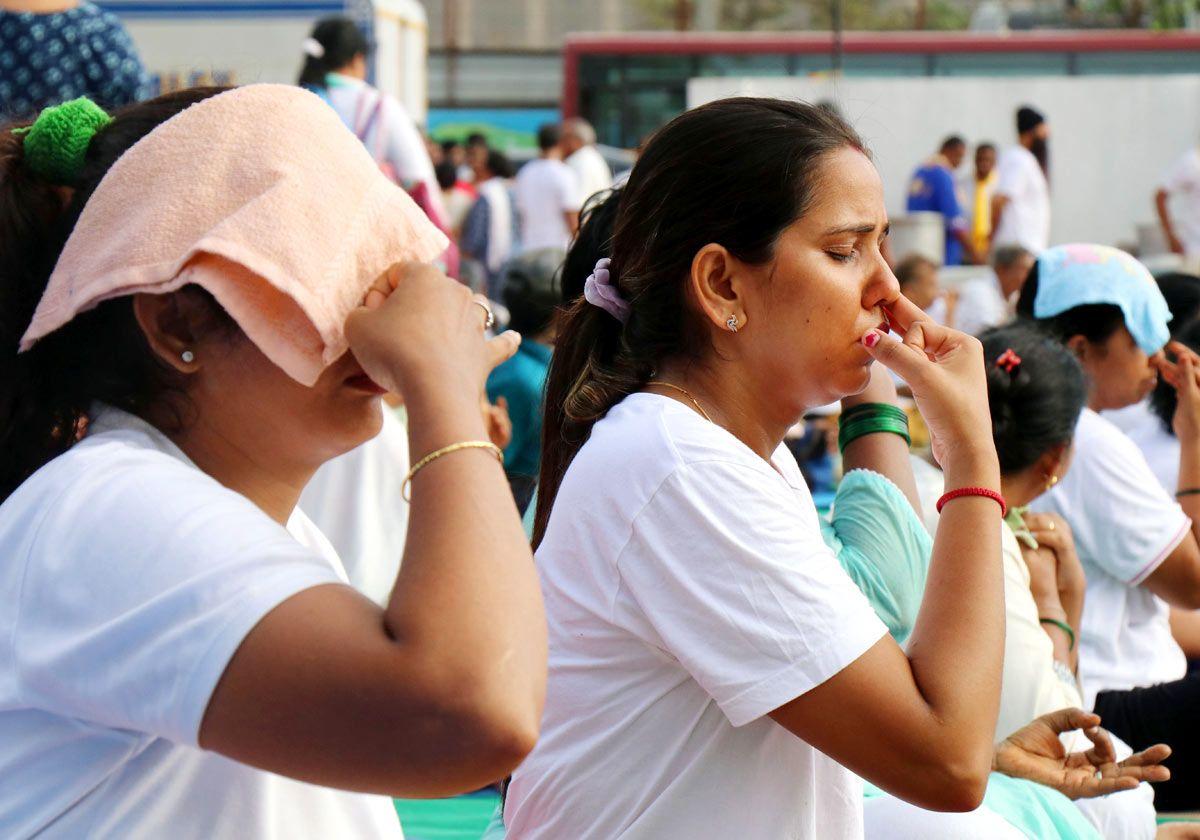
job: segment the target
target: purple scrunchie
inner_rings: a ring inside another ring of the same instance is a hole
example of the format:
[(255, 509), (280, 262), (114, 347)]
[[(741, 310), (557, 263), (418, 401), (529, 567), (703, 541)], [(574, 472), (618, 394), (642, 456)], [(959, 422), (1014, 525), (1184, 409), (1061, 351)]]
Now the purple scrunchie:
[(584, 288), (584, 296), (587, 302), (603, 309), (623, 324), (627, 322), (630, 312), (630, 304), (622, 298), (615, 284), (610, 279), (609, 265), (612, 261), (608, 258), (601, 258), (595, 265), (593, 273), (587, 278)]

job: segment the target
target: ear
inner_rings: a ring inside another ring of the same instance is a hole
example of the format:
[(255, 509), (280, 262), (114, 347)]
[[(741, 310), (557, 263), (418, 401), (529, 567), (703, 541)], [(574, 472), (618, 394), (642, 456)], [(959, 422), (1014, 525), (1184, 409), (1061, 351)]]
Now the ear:
[[(152, 350), (165, 364), (181, 373), (188, 374), (195, 373), (200, 367), (199, 355), (196, 349), (196, 332), (194, 328), (192, 307), (187, 307), (179, 293), (159, 294), (142, 294), (134, 295), (133, 305), (135, 317)], [(191, 361), (184, 361), (184, 352), (192, 353)]]
[(1079, 361), (1081, 364), (1085, 364), (1092, 357), (1090, 342), (1082, 335), (1073, 335), (1066, 340), (1065, 345)]
[(730, 331), (730, 318), (735, 319), (738, 330), (748, 322), (744, 306), (744, 275), (739, 270), (741, 263), (729, 253), (725, 247), (714, 243), (709, 243), (700, 249), (693, 258), (690, 280), (692, 291), (702, 314), (721, 331)]
[(1055, 479), (1060, 480), (1070, 465), (1070, 443), (1060, 443), (1047, 450), (1038, 458), (1037, 465), (1038, 474), (1047, 482)]

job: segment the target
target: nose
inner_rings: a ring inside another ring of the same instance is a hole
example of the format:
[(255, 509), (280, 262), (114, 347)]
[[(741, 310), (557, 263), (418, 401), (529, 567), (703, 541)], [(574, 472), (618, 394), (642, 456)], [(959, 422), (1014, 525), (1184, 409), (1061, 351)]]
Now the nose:
[(882, 254), (879, 254), (876, 267), (870, 276), (864, 292), (863, 306), (868, 309), (893, 303), (900, 297), (900, 285), (893, 271), (884, 258)]

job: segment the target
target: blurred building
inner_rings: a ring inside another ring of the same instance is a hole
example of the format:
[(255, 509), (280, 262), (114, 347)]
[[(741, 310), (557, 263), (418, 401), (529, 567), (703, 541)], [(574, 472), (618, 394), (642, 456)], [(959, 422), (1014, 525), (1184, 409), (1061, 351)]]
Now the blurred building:
[[(486, 129), (501, 146), (528, 146), (538, 123), (578, 113), (595, 123), (602, 143), (629, 147), (685, 107), (687, 79), (708, 76), (805, 76), (835, 72), (850, 76), (1016, 76), (1198, 73), (1200, 65), (1195, 36), (1155, 39), (1128, 27), (1184, 25), (1190, 19), (1153, 20), (1151, 11), (1168, 6), (1136, 0), (777, 0), (466, 0), (423, 0), (429, 19), (429, 70), (430, 126), (438, 136), (462, 138), (470, 130)], [(837, 40), (829, 31), (840, 27), (847, 35)]]

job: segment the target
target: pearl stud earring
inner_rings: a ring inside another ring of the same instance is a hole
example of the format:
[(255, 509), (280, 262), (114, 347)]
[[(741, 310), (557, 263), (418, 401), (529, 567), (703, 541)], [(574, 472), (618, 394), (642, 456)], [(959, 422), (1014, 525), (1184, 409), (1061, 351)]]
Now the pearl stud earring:
[(181, 359), (184, 363), (189, 364), (193, 362), (195, 357), (194, 353), (190, 350), (184, 350), (181, 354)]

